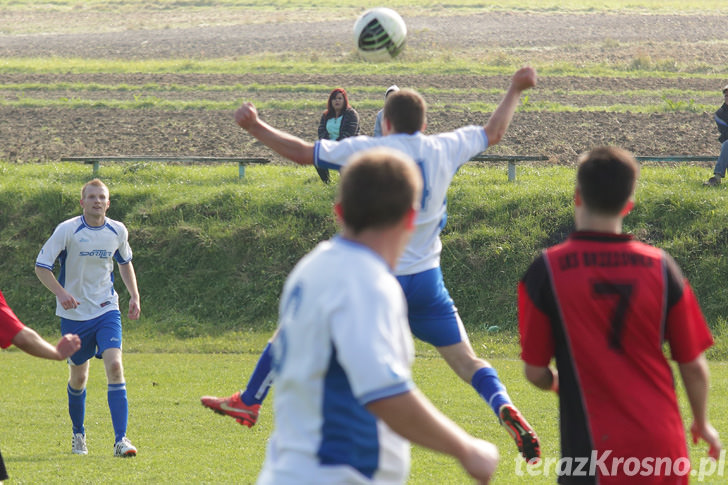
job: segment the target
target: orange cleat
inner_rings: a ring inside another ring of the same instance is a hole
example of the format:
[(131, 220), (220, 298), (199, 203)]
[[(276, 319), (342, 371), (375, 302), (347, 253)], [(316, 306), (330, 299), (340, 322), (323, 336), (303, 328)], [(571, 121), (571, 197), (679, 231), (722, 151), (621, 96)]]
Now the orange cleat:
[(222, 415), (226, 415), (234, 418), (239, 423), (250, 428), (255, 425), (259, 412), (260, 404), (248, 405), (242, 402), (240, 397), (241, 393), (238, 392), (229, 397), (221, 398), (210, 396), (202, 396), (201, 401), (202, 405)]
[(501, 423), (514, 440), (521, 454), (527, 462), (538, 461), (540, 458), (540, 444), (536, 434), (529, 424), (517, 409), (512, 404), (504, 404), (500, 409), (499, 413)]

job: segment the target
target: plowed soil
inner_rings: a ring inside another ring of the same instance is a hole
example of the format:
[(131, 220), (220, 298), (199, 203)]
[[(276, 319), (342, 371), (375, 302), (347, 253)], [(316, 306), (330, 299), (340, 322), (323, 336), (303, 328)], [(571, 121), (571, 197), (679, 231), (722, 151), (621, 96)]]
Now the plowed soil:
[[(724, 66), (728, 64), (728, 30), (722, 15), (573, 14), (491, 13), (467, 15), (406, 18), (410, 31), (408, 49), (421, 51), (431, 45), (439, 51), (470, 52), (503, 50), (528, 62), (628, 62), (635, 59)], [(233, 122), (232, 111), (45, 107), (0, 106), (0, 159), (15, 161), (53, 161), (65, 156), (120, 155), (240, 156), (261, 157), (283, 162), (240, 130)], [(351, 48), (351, 21), (264, 23), (243, 23), (235, 25), (113, 30), (80, 33), (0, 34), (0, 58), (47, 56), (120, 59), (203, 58), (229, 58), (255, 52), (325, 57), (345, 55)], [(611, 113), (606, 110), (583, 112), (524, 111), (517, 114), (508, 133), (495, 151), (504, 154), (544, 155), (554, 162), (571, 163), (579, 152), (599, 144), (618, 144), (640, 155), (717, 155), (719, 145), (711, 111), (667, 111), (653, 114)], [(165, 99), (198, 99), (226, 101), (240, 97), (228, 91), (165, 91), (165, 85), (300, 84), (385, 87), (393, 83), (421, 90), (487, 88), (505, 90), (509, 78), (446, 75), (402, 76), (381, 75), (349, 76), (245, 73), (238, 75), (164, 74), (78, 74), (28, 75), (0, 73), (0, 85), (19, 83), (85, 83), (142, 85), (150, 82), (162, 87), (138, 92), (115, 92), (114, 99), (131, 99), (140, 95)], [(633, 78), (540, 76), (539, 87), (529, 93), (530, 102), (551, 102), (583, 106), (660, 103), (660, 96), (648, 93), (666, 88), (714, 93), (704, 98), (676, 96), (671, 102), (721, 105), (724, 80), (694, 78), (677, 74), (672, 78)], [(487, 114), (447, 108), (448, 103), (497, 102), (500, 94), (486, 96), (469, 94), (427, 96), (428, 103), (440, 107), (430, 113), (427, 132), (447, 131), (463, 125), (487, 122)], [(266, 109), (260, 115), (272, 125), (313, 141), (321, 110), (294, 110)], [(42, 90), (26, 93), (0, 88), (3, 99), (72, 97), (78, 94)], [(362, 131), (370, 135), (377, 109), (360, 109)], [(108, 100), (108, 93), (83, 92), (84, 100), (98, 96)], [(646, 90), (643, 97), (621, 94), (626, 90)], [(6, 13), (0, 15), (6, 21), (21, 21)], [(593, 95), (577, 95), (578, 90), (600, 93)], [(321, 111), (325, 106), (326, 93), (322, 93)], [(379, 92), (370, 99), (381, 99)], [(285, 92), (286, 99), (296, 95)]]

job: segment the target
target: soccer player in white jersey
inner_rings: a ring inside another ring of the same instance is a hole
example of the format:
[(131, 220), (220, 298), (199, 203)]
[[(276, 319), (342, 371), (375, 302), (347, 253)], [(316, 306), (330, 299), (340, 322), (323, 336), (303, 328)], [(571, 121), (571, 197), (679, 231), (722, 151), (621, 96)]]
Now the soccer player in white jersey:
[(335, 210), (342, 227), (340, 235), (321, 243), (298, 263), (286, 280), (280, 302), (278, 335), (273, 344), (276, 390), (274, 425), (262, 471), (258, 478), (258, 485), (405, 483), (409, 473), (409, 440), (457, 458), (467, 472), (481, 483), (487, 483), (497, 466), (498, 452), (493, 444), (471, 437), (432, 406), (411, 381), (411, 364), (415, 353), (407, 319), (407, 305), (401, 288), (391, 272), (413, 229), (423, 181), (413, 161), (401, 153), (383, 147), (358, 153), (342, 173)]
[[(130, 296), (128, 318), (135, 320), (140, 316), (140, 304), (135, 272), (132, 263), (132, 251), (128, 242), (128, 231), (122, 223), (105, 217), (110, 204), (108, 187), (100, 179), (94, 179), (84, 185), (81, 192), (82, 215), (61, 222), (42, 248), (36, 260), (35, 272), (39, 279), (56, 297), (56, 313), (61, 319), (61, 334), (73, 333), (81, 336), (82, 348), (68, 358), (70, 373), (67, 389), (69, 413), (72, 423), (72, 454), (88, 454), (84, 424), (87, 382), (89, 373), (89, 359), (95, 356), (103, 359), (108, 385), (107, 397), (115, 436), (114, 455), (121, 457), (136, 456), (137, 450), (126, 437), (128, 417), (128, 402), (122, 363), (122, 334), (118, 295), (114, 288), (114, 259), (118, 264), (119, 272)], [(61, 265), (57, 280), (52, 271), (57, 259)]]
[[(236, 122), (253, 136), (281, 155), (299, 164), (335, 169), (345, 166), (350, 156), (359, 151), (378, 146), (394, 148), (412, 157), (422, 172), (424, 187), (414, 233), (395, 269), (395, 274), (404, 290), (408, 303), (410, 328), (415, 336), (435, 346), (457, 375), (472, 386), (490, 407), (512, 437), (524, 459), (529, 460), (540, 457), (540, 446), (536, 434), (511, 401), (495, 370), (487, 361), (477, 357), (469, 341), (456, 308), (445, 287), (440, 267), (441, 240), (439, 236), (446, 220), (446, 198), (447, 190), (458, 168), (476, 155), (500, 141), (509, 126), (522, 92), (536, 85), (536, 71), (526, 66), (514, 74), (505, 96), (484, 126), (467, 126), (451, 132), (434, 135), (423, 135), (426, 124), (426, 106), (422, 96), (408, 88), (390, 94), (385, 103), (383, 119), (383, 137), (376, 138), (361, 136), (338, 141), (322, 140), (310, 143), (276, 129), (259, 119), (256, 109), (251, 103), (245, 103), (235, 113)], [(226, 398), (203, 396), (201, 403), (219, 413), (230, 415), (243, 425), (253, 426), (271, 381), (269, 344), (262, 354), (245, 390)]]

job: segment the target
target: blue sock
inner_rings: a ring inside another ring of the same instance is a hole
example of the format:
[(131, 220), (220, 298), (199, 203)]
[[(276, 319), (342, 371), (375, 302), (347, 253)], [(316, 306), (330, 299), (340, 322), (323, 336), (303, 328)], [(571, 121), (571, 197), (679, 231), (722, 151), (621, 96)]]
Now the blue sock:
[(493, 410), (497, 417), (499, 417), (499, 411), (501, 406), (505, 404), (512, 404), (505, 387), (499, 379), (496, 370), (491, 367), (484, 367), (475, 372), (470, 383)]
[(241, 395), (241, 400), (248, 405), (261, 404), (267, 395), (272, 383), (272, 356), (271, 343), (269, 342), (266, 346), (261, 355), (252, 374), (249, 379), (245, 390)]
[(108, 384), (107, 396), (115, 437), (115, 442), (120, 441), (126, 434), (128, 419), (128, 403), (125, 383)]
[(69, 413), (72, 423), (74, 434), (80, 433), (85, 434), (84, 422), (85, 418), (86, 389), (76, 390), (70, 387), (70, 383), (67, 387), (68, 399), (68, 405)]

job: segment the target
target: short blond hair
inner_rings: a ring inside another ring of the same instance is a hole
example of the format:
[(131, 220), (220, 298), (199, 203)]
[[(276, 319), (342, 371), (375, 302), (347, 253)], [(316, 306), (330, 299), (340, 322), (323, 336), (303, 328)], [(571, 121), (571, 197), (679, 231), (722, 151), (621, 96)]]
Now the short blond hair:
[(81, 198), (83, 199), (85, 196), (86, 188), (90, 186), (94, 186), (103, 188), (106, 192), (108, 195), (109, 191), (109, 190), (105, 183), (103, 182), (99, 179), (98, 178), (94, 178), (86, 183), (87, 184), (84, 184), (81, 190)]

